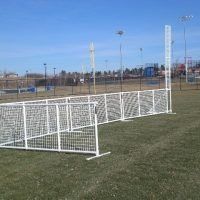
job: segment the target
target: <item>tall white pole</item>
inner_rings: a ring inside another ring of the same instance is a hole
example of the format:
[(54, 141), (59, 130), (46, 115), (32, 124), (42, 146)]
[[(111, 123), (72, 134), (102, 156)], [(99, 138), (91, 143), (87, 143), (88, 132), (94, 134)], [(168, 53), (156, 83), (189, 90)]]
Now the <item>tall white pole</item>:
[(172, 40), (171, 45), (171, 53), (172, 51), (171, 55), (172, 69), (173, 78), (175, 74), (175, 70), (174, 59), (174, 40)]
[(172, 105), (171, 88), (171, 56), (172, 44), (171, 27), (172, 26), (166, 25), (165, 26), (165, 86), (167, 95), (169, 90), (169, 103), (168, 100), (168, 95), (167, 96), (167, 100), (169, 108), (168, 109), (169, 112), (172, 112)]
[(94, 89), (94, 94), (96, 94), (96, 82), (95, 78), (96, 80), (95, 73), (95, 53), (94, 55), (95, 50), (93, 42), (91, 42), (90, 45), (90, 63), (91, 67), (93, 70), (93, 75)]

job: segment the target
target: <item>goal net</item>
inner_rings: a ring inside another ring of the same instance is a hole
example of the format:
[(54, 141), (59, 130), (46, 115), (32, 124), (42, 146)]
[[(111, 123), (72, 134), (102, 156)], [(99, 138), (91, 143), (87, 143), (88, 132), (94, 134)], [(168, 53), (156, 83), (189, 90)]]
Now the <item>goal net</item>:
[(70, 152), (83, 153), (89, 153), (99, 155), (98, 144), (98, 135), (96, 115), (95, 111), (96, 103), (62, 103), (56, 104), (52, 102), (48, 104), (38, 101), (39, 102), (31, 103), (0, 105), (0, 147), (7, 148), (14, 148), (38, 150)]

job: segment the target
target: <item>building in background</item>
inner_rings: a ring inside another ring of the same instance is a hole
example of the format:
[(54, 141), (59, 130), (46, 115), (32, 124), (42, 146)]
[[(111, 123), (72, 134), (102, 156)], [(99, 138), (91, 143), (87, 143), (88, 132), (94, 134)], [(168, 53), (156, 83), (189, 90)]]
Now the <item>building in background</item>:
[(157, 75), (158, 74), (159, 66), (158, 68), (158, 63), (147, 63), (145, 64), (144, 75), (146, 77), (153, 77)]

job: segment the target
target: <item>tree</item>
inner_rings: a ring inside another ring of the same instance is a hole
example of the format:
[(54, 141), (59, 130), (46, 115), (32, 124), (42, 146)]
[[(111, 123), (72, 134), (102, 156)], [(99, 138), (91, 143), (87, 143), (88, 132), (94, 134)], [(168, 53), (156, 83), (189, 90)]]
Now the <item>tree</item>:
[(162, 69), (160, 70), (165, 70), (165, 66), (162, 64), (160, 68)]
[(66, 76), (66, 71), (64, 70), (63, 69), (60, 73), (61, 78), (65, 78)]

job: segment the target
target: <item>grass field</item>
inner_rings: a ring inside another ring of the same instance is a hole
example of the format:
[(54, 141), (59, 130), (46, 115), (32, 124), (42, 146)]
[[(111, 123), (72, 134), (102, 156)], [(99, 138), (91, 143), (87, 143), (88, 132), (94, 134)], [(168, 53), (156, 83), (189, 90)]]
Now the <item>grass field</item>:
[(200, 95), (200, 91), (190, 90), (191, 91), (174, 92), (173, 97), (174, 111), (177, 115), (160, 115), (134, 119), (133, 121), (111, 123), (103, 126), (99, 126), (100, 142), (100, 148), (101, 152), (112, 151), (110, 155), (94, 160), (86, 161), (87, 156), (83, 155), (45, 152), (32, 151), (8, 150), (0, 149), (0, 199), (68, 199), (136, 199), (200, 199)]

